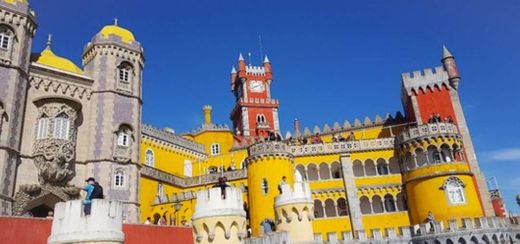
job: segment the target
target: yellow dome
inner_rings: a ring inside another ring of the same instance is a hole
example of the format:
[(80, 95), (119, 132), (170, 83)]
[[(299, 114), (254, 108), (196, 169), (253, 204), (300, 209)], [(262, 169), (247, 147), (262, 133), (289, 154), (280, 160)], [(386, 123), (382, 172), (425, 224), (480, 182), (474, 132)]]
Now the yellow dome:
[(73, 73), (83, 75), (84, 73), (82, 69), (81, 69), (71, 61), (65, 58), (60, 57), (54, 54), (48, 46), (44, 51), (42, 51), (40, 55), (36, 61), (36, 63), (43, 65), (61, 70), (67, 71)]
[(107, 25), (100, 32), (103, 37), (106, 38), (110, 35), (115, 35), (120, 37), (121, 38), (123, 42), (128, 43), (135, 41), (134, 35), (128, 30), (121, 27), (117, 25)]
[(20, 3), (25, 3), (23, 4), (27, 3), (27, 0), (3, 0), (3, 1), (11, 4)]

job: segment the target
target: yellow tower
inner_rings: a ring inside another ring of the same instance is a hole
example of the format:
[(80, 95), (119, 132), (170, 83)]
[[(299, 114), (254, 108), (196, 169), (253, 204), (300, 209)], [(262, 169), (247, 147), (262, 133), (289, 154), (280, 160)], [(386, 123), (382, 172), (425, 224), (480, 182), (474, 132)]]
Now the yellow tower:
[(301, 181), (301, 176), (294, 185), (292, 189), (289, 184), (283, 184), (281, 187), (282, 193), (275, 199), (275, 204), (277, 231), (284, 231), (288, 233), (290, 242), (295, 244), (300, 243), (314, 243), (312, 220), (314, 219), (314, 205), (311, 196), (311, 192), (309, 184)]
[(211, 124), (211, 120), (212, 106), (208, 105), (204, 105), (203, 107), (204, 117), (204, 124), (208, 125)]
[(221, 191), (221, 188), (215, 188), (199, 191), (197, 194), (197, 201), (194, 214), (192, 218), (193, 222), (193, 227), (194, 239), (196, 244), (218, 244), (222, 243), (233, 244), (237, 244), (242, 243), (242, 239), (247, 236), (246, 229), (246, 214), (243, 208), (242, 191), (233, 187), (226, 187), (224, 195)]
[(430, 123), (406, 129), (398, 138), (401, 149), (400, 156), (402, 160), (403, 182), (406, 190), (411, 224), (425, 223), (430, 211), (436, 221), (446, 222), (451, 219), (482, 217), (483, 213), (481, 205), (470, 168), (465, 158), (461, 137), (458, 133), (456, 125), (448, 123)]
[(280, 192), (278, 187), (285, 176), (285, 184), (294, 184), (293, 157), (288, 151), (286, 144), (279, 142), (264, 142), (252, 145), (248, 148), (249, 156), (247, 159), (249, 207), (250, 219), (250, 223), (253, 236), (260, 236), (262, 233), (261, 223), (266, 220), (275, 221), (274, 203), (276, 198)]

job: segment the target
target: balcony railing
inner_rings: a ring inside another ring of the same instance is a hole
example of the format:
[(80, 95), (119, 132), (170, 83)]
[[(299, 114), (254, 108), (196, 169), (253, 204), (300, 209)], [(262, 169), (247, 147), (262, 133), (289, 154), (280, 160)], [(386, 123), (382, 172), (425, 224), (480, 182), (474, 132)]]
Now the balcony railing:
[(274, 154), (288, 154), (289, 152), (288, 146), (286, 143), (282, 142), (261, 142), (263, 143), (259, 143), (251, 145), (248, 149), (249, 155), (250, 157), (263, 155)]
[(398, 137), (399, 143), (403, 143), (412, 140), (424, 137), (439, 135), (458, 135), (459, 133), (456, 125), (451, 123), (447, 123), (441, 122), (443, 123), (432, 123), (420, 125), (408, 128), (403, 131)]
[(295, 156), (300, 156), (322, 154), (335, 154), (352, 152), (363, 151), (381, 150), (390, 149), (394, 148), (394, 138), (379, 138), (377, 139), (356, 140), (350, 141), (318, 144), (298, 145), (290, 146), (290, 152)]

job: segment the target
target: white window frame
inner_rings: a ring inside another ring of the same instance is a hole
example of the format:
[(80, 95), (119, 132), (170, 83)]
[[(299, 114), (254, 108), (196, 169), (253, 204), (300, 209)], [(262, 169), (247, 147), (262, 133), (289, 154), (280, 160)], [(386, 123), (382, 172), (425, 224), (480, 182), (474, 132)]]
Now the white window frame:
[(191, 160), (185, 159), (184, 162), (184, 176), (187, 177), (192, 177), (192, 170), (193, 172), (192, 162)]
[(61, 114), (54, 118), (54, 125), (53, 138), (58, 139), (69, 140), (70, 126), (70, 120), (67, 115), (63, 114)]
[[(145, 153), (145, 165), (149, 166), (150, 167), (154, 167), (155, 165), (155, 155), (152, 149), (147, 149)], [(150, 152), (151, 154), (148, 153)], [(152, 156), (149, 156), (150, 155)]]
[(42, 117), (38, 119), (37, 130), (37, 134), (36, 139), (44, 139), (48, 138), (49, 134), (49, 118), (47, 117)]
[(120, 131), (118, 135), (118, 143), (117, 141), (118, 146), (127, 147), (131, 146), (130, 145), (130, 135), (125, 131)]
[(164, 186), (163, 184), (159, 182), (158, 184), (157, 191), (157, 195), (159, 196), (163, 196), (164, 194)]
[(10, 49), (12, 37), (8, 33), (6, 29), (5, 31), (0, 33), (0, 48), (8, 50), (9, 49)]
[(126, 179), (124, 171), (118, 170), (114, 175), (114, 187), (124, 187), (126, 183)]
[(462, 205), (466, 204), (465, 187), (464, 183), (458, 178), (456, 177), (450, 177), (445, 182), (443, 187), (445, 191), (448, 202), (451, 205)]
[(131, 68), (125, 65), (124, 65), (120, 67), (119, 66), (118, 74), (118, 78), (120, 82), (129, 83), (131, 78)]
[(210, 148), (210, 152), (212, 156), (216, 155), (220, 155), (221, 152), (220, 145), (219, 143), (215, 143), (211, 144)]

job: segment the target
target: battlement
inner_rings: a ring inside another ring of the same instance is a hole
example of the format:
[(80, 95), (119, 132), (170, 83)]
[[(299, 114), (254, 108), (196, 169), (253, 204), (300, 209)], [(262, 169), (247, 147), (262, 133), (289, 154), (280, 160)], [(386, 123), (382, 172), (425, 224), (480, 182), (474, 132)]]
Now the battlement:
[(194, 214), (193, 215), (193, 220), (204, 218), (223, 216), (231, 215), (232, 216), (247, 216), (243, 208), (242, 192), (240, 189), (232, 187), (226, 187), (225, 199), (221, 192), (221, 188), (212, 188), (204, 190), (197, 192), (197, 200)]
[(122, 231), (122, 203), (117, 201), (99, 200), (92, 200), (91, 215), (85, 216), (83, 212), (83, 204), (81, 200), (70, 201), (57, 203), (55, 207), (55, 214), (52, 225), (52, 231), (48, 241), (49, 244), (60, 243), (98, 242), (105, 242), (122, 243), (124, 240), (124, 234)]
[[(375, 229), (370, 230), (371, 237), (370, 239), (365, 231), (357, 231), (355, 239), (352, 232), (343, 232), (340, 238), (335, 232), (327, 233), (327, 238), (329, 243), (385, 242), (390, 243), (449, 243), (484, 243), (489, 243), (493, 241), (497, 242), (505, 240), (510, 241), (509, 237), (514, 238), (520, 231), (520, 227), (518, 224), (510, 223), (507, 219), (495, 217), (473, 218), (475, 219), (466, 218), (462, 219), (462, 227), (459, 227), (455, 219), (448, 221), (448, 226), (444, 226), (442, 222), (436, 222), (433, 226), (428, 223), (417, 225), (399, 227), (397, 232), (395, 228)], [(323, 242), (321, 233), (315, 233), (315, 241), (321, 243)]]
[(266, 72), (264, 67), (262, 66), (257, 66), (247, 65), (246, 68), (246, 74), (250, 75), (261, 76), (265, 76)]
[(275, 198), (275, 207), (289, 204), (308, 203), (312, 203), (311, 192), (310, 188), (309, 183), (305, 182), (295, 182), (292, 189), (289, 184), (285, 184), (281, 185), (281, 189), (282, 193)]
[(449, 78), (448, 74), (442, 66), (438, 66), (433, 69), (429, 68), (423, 70), (419, 70), (402, 74), (402, 80), (404, 88), (408, 92), (414, 91), (416, 92), (420, 90), (420, 89), (425, 90), (428, 88), (432, 89), (436, 86), (441, 87), (442, 85), (446, 85), (446, 87), (450, 87)]

